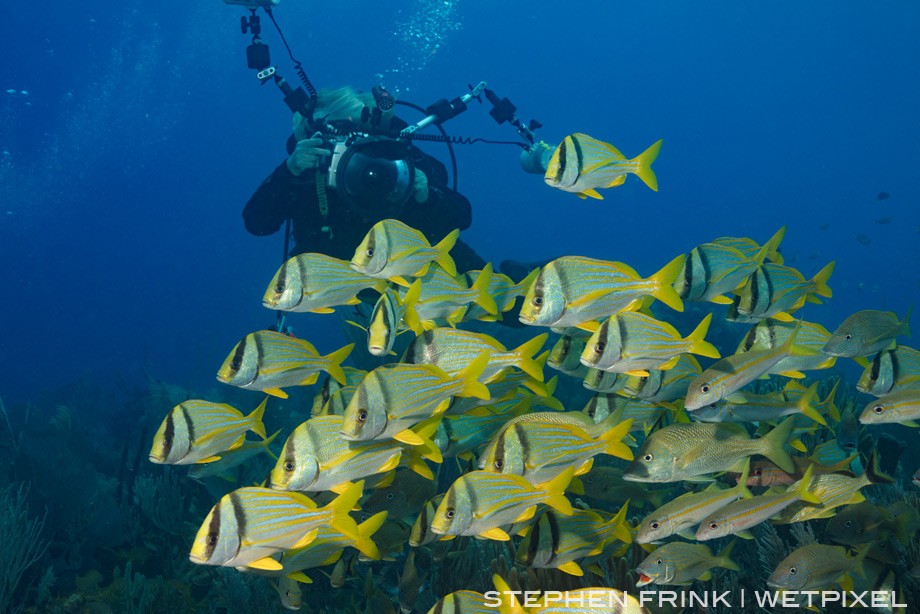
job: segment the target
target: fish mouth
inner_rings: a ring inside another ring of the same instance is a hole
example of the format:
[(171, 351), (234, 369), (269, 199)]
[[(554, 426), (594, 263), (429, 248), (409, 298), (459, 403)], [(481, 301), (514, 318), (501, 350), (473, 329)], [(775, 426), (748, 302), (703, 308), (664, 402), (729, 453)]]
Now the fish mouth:
[(519, 316), (519, 321), (524, 324), (529, 324), (527, 325), (533, 324), (536, 320), (535, 316), (526, 315), (522, 313)]
[(150, 462), (157, 464), (163, 464), (165, 461), (165, 456), (153, 454), (150, 454), (148, 458)]
[(190, 554), (189, 556), (189, 560), (194, 563), (197, 564), (206, 564), (209, 562), (205, 558), (195, 554)]
[(639, 577), (636, 583), (636, 587), (641, 587), (649, 584), (653, 582), (655, 579), (641, 572), (639, 572)]

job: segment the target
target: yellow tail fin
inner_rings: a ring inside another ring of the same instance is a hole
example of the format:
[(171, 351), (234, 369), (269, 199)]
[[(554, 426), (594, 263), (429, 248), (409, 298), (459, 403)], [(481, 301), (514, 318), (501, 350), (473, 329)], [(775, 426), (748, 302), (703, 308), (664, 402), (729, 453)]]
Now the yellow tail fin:
[(434, 260), (450, 275), (455, 277), (457, 274), (456, 266), (449, 252), (454, 246), (459, 236), (459, 229), (455, 229), (446, 236), (437, 244), (432, 247), (440, 253)]
[(363, 493), (364, 479), (350, 485), (346, 490), (326, 506), (333, 512), (333, 519), (328, 523), (348, 537), (356, 541), (362, 539), (356, 522), (350, 515), (350, 511), (355, 508)]
[(540, 490), (544, 490), (547, 494), (547, 499), (543, 502), (564, 515), (573, 515), (573, 507), (565, 495), (565, 490), (571, 482), (574, 475), (574, 468), (568, 467), (556, 477), (547, 483), (537, 486)]
[(790, 416), (781, 423), (766, 435), (762, 439), (764, 448), (762, 449), (761, 453), (787, 473), (795, 473), (795, 468), (794, 463), (792, 459), (786, 451), (785, 446), (789, 439), (794, 425), (795, 416)]
[(494, 315), (498, 315), (498, 308), (493, 298), (489, 292), (489, 287), (493, 274), (492, 263), (487, 263), (483, 268), (471, 288), (477, 291), (478, 295), (473, 301), (484, 309), (488, 314)]
[(539, 353), (549, 336), (546, 332), (535, 337), (517, 348), (513, 351), (517, 358), (517, 366), (531, 377), (540, 382), (544, 381), (544, 375), (543, 368), (535, 359), (535, 355)]
[(268, 397), (266, 397), (260, 404), (247, 418), (252, 423), (250, 429), (264, 439), (267, 439), (267, 433), (263, 421), (263, 417), (267, 404)]
[(489, 364), (490, 354), (488, 351), (484, 351), (456, 375), (456, 379), (464, 380), (464, 385), (461, 391), (456, 396), (473, 397), (483, 400), (490, 400), (490, 394), (488, 388), (477, 380)]
[(349, 355), (353, 349), (355, 344), (353, 343), (345, 346), (336, 351), (331, 353), (323, 358), (329, 363), (325, 369), (329, 375), (342, 385), (346, 385), (347, 381), (344, 371), (340, 365)]
[(629, 437), (630, 430), (633, 423), (633, 418), (622, 422), (616, 426), (606, 431), (601, 438), (605, 443), (604, 453), (613, 456), (627, 460), (633, 460), (634, 456), (632, 451), (622, 440)]
[(766, 253), (766, 258), (775, 263), (781, 265), (784, 263), (784, 258), (778, 250), (786, 232), (786, 226), (782, 226), (764, 246), (767, 248)]
[(658, 140), (649, 147), (642, 153), (631, 161), (636, 164), (635, 174), (653, 191), (658, 191), (658, 183), (657, 176), (650, 166), (658, 157), (663, 140)]
[(813, 493), (808, 489), (811, 487), (814, 465), (814, 464), (809, 465), (800, 482), (797, 492), (801, 501), (808, 503), (821, 505), (822, 501)]
[(723, 568), (736, 571), (740, 571), (740, 567), (733, 561), (730, 558), (731, 553), (737, 541), (737, 539), (730, 541), (728, 546), (723, 549), (716, 557), (716, 565)]
[(427, 419), (413, 427), (412, 431), (421, 439), (422, 443), (409, 452), (409, 468), (426, 478), (434, 480), (434, 476), (429, 467), (417, 455), (437, 463), (443, 462), (443, 457), (440, 448), (434, 443), (433, 439), (444, 415), (439, 414)]
[(823, 416), (819, 413), (815, 407), (815, 403), (818, 397), (818, 382), (814, 382), (800, 398), (797, 407), (799, 412), (823, 426), (828, 426), (826, 421)]
[(357, 532), (360, 538), (355, 540), (354, 547), (367, 557), (373, 560), (379, 560), (381, 555), (377, 546), (370, 538), (384, 523), (388, 515), (388, 511), (383, 511), (374, 515), (364, 522), (357, 526)]
[(632, 543), (632, 530), (626, 517), (629, 501), (627, 501), (621, 508), (615, 516), (607, 525), (610, 531), (610, 535), (618, 540), (627, 544)]
[(674, 289), (673, 285), (682, 271), (686, 258), (686, 254), (681, 254), (656, 273), (649, 279), (655, 282), (657, 287), (652, 293), (655, 298), (664, 303), (676, 311), (681, 312), (684, 310), (683, 302), (680, 297)]
[(705, 340), (712, 318), (712, 313), (709, 313), (700, 323), (697, 327), (687, 338), (689, 342), (688, 347), (688, 351), (695, 354), (716, 359), (720, 358), (721, 356), (717, 348), (712, 344)]
[(278, 457), (271, 451), (269, 447), (274, 440), (276, 439), (283, 429), (280, 429), (263, 441), (261, 445), (264, 446), (265, 453), (267, 454), (276, 461), (278, 461)]
[(834, 270), (836, 262), (832, 261), (819, 271), (811, 281), (814, 285), (813, 293), (826, 298), (832, 298), (832, 290), (827, 284), (828, 281)]

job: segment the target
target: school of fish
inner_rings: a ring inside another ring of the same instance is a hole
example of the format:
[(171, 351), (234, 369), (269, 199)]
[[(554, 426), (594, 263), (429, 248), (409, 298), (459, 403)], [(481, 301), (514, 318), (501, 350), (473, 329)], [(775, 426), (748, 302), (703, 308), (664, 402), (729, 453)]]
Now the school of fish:
[[(433, 245), (423, 234), (395, 219), (375, 224), (348, 263), (320, 254), (302, 254), (288, 260), (271, 279), (262, 302), (277, 311), (325, 313), (361, 302), (358, 295), (380, 294), (368, 321), (355, 323), (367, 332), (367, 352), (391, 361), (367, 372), (343, 364), (354, 348), (350, 344), (323, 354), (308, 341), (266, 329), (243, 336), (216, 371), (219, 382), (265, 394), (247, 414), (229, 405), (193, 398), (170, 409), (154, 437), (149, 457), (154, 463), (192, 466), (190, 475), (216, 475), (264, 453), (276, 463), (262, 483), (242, 486), (222, 496), (203, 520), (188, 554), (194, 564), (226, 566), (274, 579), (285, 607), (297, 610), (314, 570), (348, 575), (342, 554), (352, 548), (364, 561), (412, 557), (402, 580), (415, 600), (428, 570), (416, 567), (416, 554), (438, 541), (471, 538), (509, 542), (519, 566), (556, 569), (573, 576), (600, 573), (600, 562), (639, 547), (648, 554), (634, 570), (637, 585), (687, 585), (739, 569), (732, 557), (738, 539), (750, 539), (760, 523), (820, 522), (828, 542), (794, 550), (757, 589), (794, 590), (852, 587), (881, 543), (913, 540), (920, 523), (920, 512), (906, 503), (875, 505), (863, 493), (894, 478), (881, 469), (884, 458), (855, 451), (859, 424), (920, 425), (920, 352), (897, 342), (909, 334), (909, 316), (868, 309), (849, 316), (833, 333), (799, 315), (804, 306), (831, 297), (832, 261), (810, 279), (782, 262), (783, 227), (761, 245), (751, 238), (720, 237), (669, 259), (646, 277), (626, 263), (575, 256), (558, 257), (517, 282), (492, 270), (458, 272), (450, 255), (456, 231)], [(559, 144), (545, 180), (554, 186), (598, 199), (595, 188), (619, 185), (630, 172), (657, 189), (651, 167), (661, 142), (631, 162), (608, 145), (577, 133)], [(287, 388), (316, 385), (322, 372), (327, 374), (304, 421), (274, 450), (263, 421), (270, 397), (288, 398)], [(875, 399), (841, 415), (834, 388), (819, 395), (819, 380), (801, 381), (843, 358), (855, 359), (865, 370), (855, 387)], [(493, 605), (483, 593), (466, 590), (440, 596), (432, 612), (550, 612), (549, 603), (526, 609), (512, 598)], [(669, 322), (689, 304), (721, 306), (744, 340), (734, 353), (706, 339), (716, 315), (710, 310), (691, 326)], [(553, 396), (560, 377), (581, 379), (594, 396), (582, 411)], [(533, 336), (509, 350), (485, 329), (499, 332), (506, 319), (517, 319)], [(401, 357), (393, 353), (397, 335), (412, 338)], [(587, 168), (602, 151), (615, 163)], [(648, 611), (627, 599), (620, 612)], [(881, 562), (880, 582), (898, 563)], [(442, 489), (437, 479), (456, 474), (465, 467)]]

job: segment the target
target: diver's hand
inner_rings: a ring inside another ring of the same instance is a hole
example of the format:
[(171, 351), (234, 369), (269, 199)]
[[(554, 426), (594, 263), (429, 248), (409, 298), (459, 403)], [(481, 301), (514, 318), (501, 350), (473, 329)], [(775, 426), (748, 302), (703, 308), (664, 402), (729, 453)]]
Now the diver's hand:
[(294, 151), (289, 157), (286, 162), (288, 168), (293, 175), (298, 176), (307, 170), (318, 168), (323, 161), (331, 155), (330, 151), (319, 146), (322, 144), (321, 134), (317, 132), (311, 138), (300, 140), (297, 144)]
[(420, 170), (416, 169), (415, 172), (414, 196), (415, 202), (422, 203), (428, 199), (429, 193), (428, 183), (426, 175)]

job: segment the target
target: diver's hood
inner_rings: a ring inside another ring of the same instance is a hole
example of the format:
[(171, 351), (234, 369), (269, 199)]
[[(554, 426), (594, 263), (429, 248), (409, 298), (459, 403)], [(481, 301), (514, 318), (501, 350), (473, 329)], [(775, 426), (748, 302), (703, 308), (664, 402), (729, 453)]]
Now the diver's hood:
[(348, 148), (338, 162), (335, 173), (338, 192), (348, 205), (380, 218), (397, 216), (414, 192), (415, 172), (406, 144), (387, 138), (367, 137), (359, 140)]

